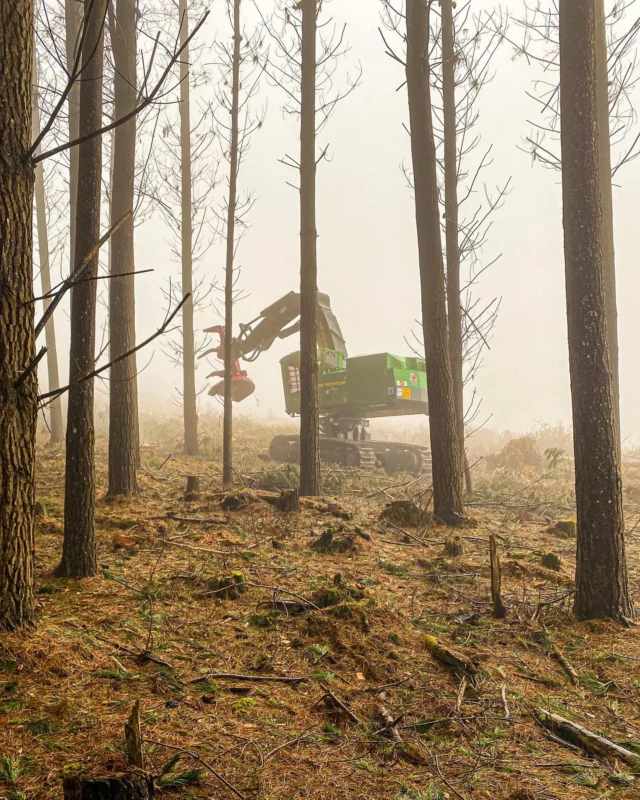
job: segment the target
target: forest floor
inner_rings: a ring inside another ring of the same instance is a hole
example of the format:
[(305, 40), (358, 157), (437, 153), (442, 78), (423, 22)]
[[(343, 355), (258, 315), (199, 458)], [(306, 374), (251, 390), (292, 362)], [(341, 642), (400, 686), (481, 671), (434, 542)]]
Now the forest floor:
[[(79, 772), (102, 774), (126, 770), (124, 723), (139, 699), (148, 770), (157, 775), (161, 796), (222, 798), (392, 800), (582, 798), (640, 798), (640, 769), (562, 744), (537, 723), (535, 709), (551, 710), (640, 754), (640, 629), (624, 629), (607, 622), (577, 623), (570, 616), (575, 541), (548, 532), (550, 523), (571, 515), (570, 477), (560, 468), (544, 474), (478, 468), (475, 493), (467, 509), (478, 525), (460, 530), (465, 553), (454, 559), (443, 554), (444, 540), (451, 532), (431, 522), (412, 528), (403, 519), (390, 525), (379, 518), (391, 499), (426, 500), (429, 488), (411, 479), (336, 470), (325, 471), (325, 485), (338, 494), (336, 504), (306, 501), (300, 513), (282, 514), (258, 490), (286, 486), (293, 474), (260, 460), (271, 432), (240, 437), (239, 472), (250, 491), (238, 509), (225, 511), (218, 464), (204, 457), (189, 464), (164, 443), (143, 446), (139, 498), (106, 500), (106, 441), (97, 440), (98, 492), (96, 523), (100, 575), (77, 582), (52, 577), (62, 546), (64, 458), (58, 450), (39, 449), (36, 552), (39, 618), (37, 630), (0, 636), (0, 798), (61, 798), (61, 775)], [(640, 468), (629, 466), (624, 473), (631, 586), (637, 602), (640, 591), (640, 534), (633, 529), (640, 516)], [(499, 537), (506, 619), (491, 617), (488, 528)], [(428, 636), (466, 658), (473, 673), (466, 676), (433, 658)], [(344, 552), (322, 553), (310, 547), (329, 528)], [(200, 495), (186, 501), (185, 486), (188, 474), (200, 475)], [(541, 567), (541, 556), (550, 550), (561, 556), (560, 572)], [(553, 653), (554, 645), (574, 667), (578, 677), (576, 686)], [(395, 724), (393, 729), (382, 719), (382, 706)]]

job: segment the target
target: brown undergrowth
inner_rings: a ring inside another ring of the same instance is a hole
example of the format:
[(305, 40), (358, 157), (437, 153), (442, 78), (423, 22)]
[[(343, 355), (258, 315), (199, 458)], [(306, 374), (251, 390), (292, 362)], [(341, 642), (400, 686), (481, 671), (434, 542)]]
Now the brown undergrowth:
[[(460, 531), (465, 553), (453, 559), (443, 553), (448, 531), (426, 518), (426, 528), (408, 528), (380, 519), (386, 504), (397, 499), (429, 500), (428, 488), (420, 482), (332, 471), (328, 474), (341, 491), (339, 510), (352, 513), (348, 520), (323, 503), (304, 503), (301, 513), (281, 514), (255, 490), (224, 511), (217, 464), (203, 459), (190, 464), (159, 446), (144, 448), (139, 497), (132, 500), (106, 500), (104, 441), (98, 441), (99, 498), (96, 523), (101, 575), (78, 583), (51, 577), (61, 551), (63, 458), (46, 448), (39, 453), (37, 549), (39, 624), (36, 632), (0, 635), (0, 798), (60, 798), (64, 772), (106, 773), (126, 768), (123, 727), (133, 703), (139, 698), (148, 766), (157, 776), (166, 768), (159, 791), (174, 796), (295, 800), (299, 798), (412, 800), (640, 797), (640, 780), (627, 765), (599, 760), (552, 739), (537, 723), (532, 712), (537, 706), (553, 711), (640, 753), (640, 633), (604, 622), (577, 624), (570, 615), (575, 540), (554, 535), (549, 525), (572, 510), (565, 479), (494, 472), (481, 475), (469, 508), (479, 526)], [(499, 537), (507, 619), (492, 620), (487, 527)], [(467, 676), (433, 658), (429, 635), (476, 666)], [(241, 469), (251, 487), (268, 485), (279, 471), (253, 457)], [(336, 553), (310, 547), (327, 529), (351, 545)], [(629, 536), (632, 590), (639, 589), (637, 530)], [(202, 493), (193, 502), (184, 501), (185, 477), (198, 472)], [(548, 550), (560, 555), (560, 572), (543, 568), (540, 560)], [(553, 653), (561, 651), (579, 675), (576, 686)], [(628, 491), (628, 529), (639, 514)], [(632, 468), (625, 473), (630, 488), (640, 483)]]

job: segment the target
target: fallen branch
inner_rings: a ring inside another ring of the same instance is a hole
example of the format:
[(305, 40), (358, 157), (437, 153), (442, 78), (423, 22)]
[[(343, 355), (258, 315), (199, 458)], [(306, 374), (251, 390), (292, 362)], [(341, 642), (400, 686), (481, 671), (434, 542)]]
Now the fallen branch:
[[(231, 680), (257, 682), (269, 682), (291, 684), (296, 684), (307, 681), (307, 678), (303, 677), (270, 676), (258, 675), (252, 676), (232, 673), (207, 673), (206, 680)], [(191, 683), (198, 683), (204, 681), (202, 676), (191, 681)]]
[(555, 644), (550, 643), (551, 649), (551, 654), (560, 664), (574, 686), (580, 686), (580, 679), (575, 669), (571, 663)]
[(591, 731), (556, 714), (538, 708), (534, 713), (537, 720), (542, 726), (564, 742), (574, 747), (579, 747), (587, 752), (600, 757), (613, 758), (618, 759), (631, 766), (640, 767), (640, 756)]
[(511, 715), (509, 706), (507, 701), (506, 692), (506, 688), (505, 684), (502, 684), (501, 691), (501, 697), (505, 719), (509, 721), (511, 720)]
[(178, 752), (185, 754), (201, 764), (212, 774), (230, 791), (241, 800), (248, 800), (245, 796), (231, 784), (218, 772), (199, 756), (195, 753), (189, 750), (163, 742), (149, 739), (145, 739), (146, 742)]
[(200, 518), (180, 517), (170, 513), (160, 519), (162, 519), (184, 523), (194, 524), (217, 525), (226, 524), (227, 520), (224, 518), (217, 517), (213, 518)]
[(321, 683), (320, 686), (325, 691), (324, 699), (330, 698), (333, 703), (343, 711), (350, 721), (357, 725), (360, 724), (360, 720), (328, 687)]
[(248, 552), (249, 548), (245, 548), (241, 550), (228, 550), (226, 551), (202, 547), (174, 541), (162, 539), (159, 540), (162, 544), (179, 547), (193, 551), (210, 553), (218, 555), (228, 556), (234, 554)]
[(294, 597), (311, 609), (318, 611), (322, 610), (311, 601), (296, 593), (282, 588), (258, 583), (246, 582), (245, 585), (254, 587), (268, 589), (277, 593), (283, 593)]
[(467, 679), (463, 676), (460, 682), (459, 686), (456, 700), (455, 709), (456, 713), (459, 713), (464, 699), (464, 696), (467, 685)]
[(389, 736), (398, 747), (398, 749), (405, 759), (413, 763), (424, 765), (426, 760), (417, 747), (410, 743), (405, 743), (396, 727), (401, 720), (403, 715), (396, 719), (394, 719), (384, 705), (381, 704), (378, 709), (383, 725), (380, 731), (382, 733), (387, 733)]

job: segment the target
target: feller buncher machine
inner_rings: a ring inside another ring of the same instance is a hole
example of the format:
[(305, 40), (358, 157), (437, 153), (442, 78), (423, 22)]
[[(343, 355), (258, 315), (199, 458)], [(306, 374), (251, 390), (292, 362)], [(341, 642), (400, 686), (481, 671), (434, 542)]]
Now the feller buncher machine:
[[(425, 361), (416, 357), (400, 357), (387, 353), (347, 357), (345, 341), (327, 295), (318, 292), (318, 397), (320, 413), (320, 454), (323, 461), (352, 467), (367, 468), (382, 466), (388, 473), (407, 472), (417, 475), (430, 473), (431, 457), (427, 447), (402, 443), (371, 440), (369, 419), (428, 414)], [(253, 393), (255, 385), (239, 361), (253, 362), (278, 339), (284, 339), (299, 331), (300, 293), (291, 292), (261, 312), (257, 318), (240, 326), (240, 335), (232, 341), (232, 400), (239, 403)], [(284, 356), (280, 361), (287, 414), (293, 417), (300, 415), (300, 351)], [(299, 463), (300, 447), (299, 435), (277, 435), (270, 444), (270, 456), (276, 462)], [(203, 355), (214, 352), (224, 362), (225, 332), (223, 325), (205, 329), (219, 335), (221, 344)], [(208, 390), (210, 396), (224, 396), (224, 380), (220, 380)], [(218, 370), (207, 377), (224, 378), (224, 370)]]

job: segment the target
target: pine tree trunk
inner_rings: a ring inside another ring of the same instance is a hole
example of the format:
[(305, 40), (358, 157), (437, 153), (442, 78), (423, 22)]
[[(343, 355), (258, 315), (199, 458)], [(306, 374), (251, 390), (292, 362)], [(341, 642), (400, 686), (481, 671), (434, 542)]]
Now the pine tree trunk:
[[(108, 495), (132, 495), (138, 492), (136, 474), (139, 448), (138, 433), (137, 363), (135, 354), (111, 366), (110, 375), (110, 401), (108, 487)], [(135, 109), (137, 100), (136, 51), (136, 0), (118, 0), (115, 9), (115, 24), (111, 37), (115, 66), (115, 118), (119, 119)], [(113, 180), (111, 202), (111, 225), (134, 207), (135, 150), (136, 146), (136, 116), (114, 130), (113, 149)], [(135, 348), (135, 279), (133, 275), (112, 279), (109, 283), (109, 315), (110, 361)], [(110, 258), (111, 275), (134, 272), (134, 222), (131, 218), (112, 236)]]
[(316, 0), (301, 0), (302, 18), (301, 53), (301, 134), (300, 181), (301, 263), (300, 292), (300, 350), (301, 406), (300, 441), (300, 495), (313, 496), (320, 494), (319, 421), (318, 394), (317, 311), (317, 240), (316, 217), (316, 57), (317, 16)]
[[(65, 39), (66, 49), (67, 70), (71, 73), (80, 41), (84, 6), (79, 0), (65, 0), (65, 21), (66, 35)], [(69, 151), (70, 165), (69, 183), (70, 189), (70, 269), (72, 273), (76, 263), (75, 256), (75, 238), (76, 224), (79, 147), (74, 147)], [(80, 108), (80, 80), (76, 80), (71, 88), (68, 98), (68, 111), (69, 141), (79, 138), (80, 124), (79, 120)]]
[[(189, 47), (187, 44), (180, 57), (180, 99), (181, 145), (182, 211), (182, 295), (193, 292), (192, 259), (192, 222), (190, 113), (189, 60)], [(183, 396), (185, 453), (189, 456), (197, 455), (198, 449), (195, 367), (194, 312), (192, 295), (184, 305), (182, 310), (183, 332)], [(180, 44), (184, 45), (189, 35), (189, 24), (187, 0), (179, 0)]]
[(436, 154), (433, 131), (429, 77), (429, 8), (427, 0), (408, 0), (406, 8), (407, 36), (407, 75), (419, 258), (431, 441), (434, 502), (434, 514), (447, 524), (457, 525), (464, 516), (462, 497), (463, 458), (449, 353), (445, 281), (439, 217)]
[[(44, 167), (41, 161), (35, 168), (35, 200), (38, 237), (39, 263), (42, 293), (45, 296), (51, 292), (50, 262), (44, 176)], [(45, 338), (47, 350), (48, 385), (50, 390), (58, 389), (60, 385), (59, 378), (55, 326), (54, 320), (51, 316), (45, 327)], [(57, 445), (62, 443), (64, 431), (63, 427), (61, 401), (60, 397), (56, 397), (49, 404), (50, 445)], [(33, 76), (33, 101), (32, 134), (34, 141), (40, 130), (40, 123), (37, 75), (37, 65), (34, 46)], [(44, 312), (49, 306), (52, 299), (44, 299)], [(42, 147), (38, 146), (36, 155), (40, 153)]]
[[(463, 357), (459, 233), (458, 170), (455, 77), (456, 56), (455, 49), (455, 30), (453, 18), (453, 0), (441, 0), (442, 25), (444, 153), (446, 260), (449, 349), (454, 393), (455, 408), (460, 440), (464, 446), (465, 433), (464, 426), (464, 400)], [(472, 492), (471, 475), (467, 458), (463, 454), (463, 466), (467, 491)]]
[(610, 359), (603, 225), (599, 167), (599, 134), (597, 92), (596, 25), (594, 0), (560, 0), (560, 21), (561, 137), (564, 235), (569, 354), (573, 415), (578, 539), (577, 548), (575, 613), (581, 619), (598, 618), (629, 619), (633, 612), (629, 596), (625, 553), (620, 450), (617, 439), (615, 397)]
[(232, 72), (231, 132), (229, 162), (229, 185), (226, 254), (225, 287), (225, 352), (223, 440), (223, 484), (228, 487), (233, 481), (233, 455), (232, 444), (233, 421), (232, 398), (231, 393), (233, 364), (232, 353), (233, 331), (233, 298), (235, 235), (235, 220), (237, 197), (239, 119), (240, 58), (241, 35), (240, 18), (240, 0), (234, 0), (233, 9), (233, 26), (234, 46)]
[(599, 138), (599, 173), (602, 208), (602, 244), (603, 248), (605, 304), (607, 316), (609, 356), (612, 379), (616, 433), (616, 437), (620, 448), (620, 415), (618, 331), (615, 260), (610, 131), (608, 55), (604, 0), (595, 0), (596, 26), (596, 83)]
[[(71, 298), (71, 321), (68, 414), (67, 418), (64, 526), (63, 554), (57, 574), (67, 577), (88, 577), (96, 574), (97, 568), (94, 521), (95, 500), (94, 425), (94, 380), (76, 381), (93, 370), (95, 355), (96, 280), (88, 280), (75, 285)], [(85, 0), (87, 33), (84, 42), (82, 57), (83, 68), (80, 97), (80, 135), (85, 136), (99, 129), (102, 123), (102, 80), (104, 56), (104, 21), (108, 0)], [(102, 164), (102, 136), (95, 136), (78, 146), (79, 156), (75, 257), (78, 266), (100, 237), (100, 219)], [(82, 277), (96, 277), (98, 270), (98, 253), (89, 263)]]
[(24, 159), (31, 143), (33, 28), (33, 0), (0, 0), (0, 52), (3, 56), (0, 77), (0, 630), (29, 626), (34, 621), (34, 559), (35, 443), (37, 412), (37, 378), (34, 372), (20, 382), (20, 377), (35, 357), (32, 260), (33, 186), (33, 167)]

